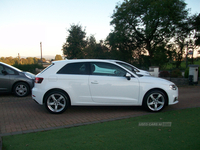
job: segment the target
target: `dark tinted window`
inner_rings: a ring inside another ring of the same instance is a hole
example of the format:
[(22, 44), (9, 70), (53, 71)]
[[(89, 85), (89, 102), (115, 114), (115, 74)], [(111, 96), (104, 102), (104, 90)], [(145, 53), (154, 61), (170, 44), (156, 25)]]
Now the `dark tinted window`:
[(66, 65), (57, 72), (59, 74), (81, 74), (85, 75), (89, 74), (88, 68), (88, 64), (86, 63), (71, 63)]
[(13, 70), (13, 69), (6, 66), (0, 65), (0, 74), (4, 74), (1, 72), (4, 71), (7, 73), (5, 74), (13, 75), (17, 74), (16, 71)]
[(96, 62), (96, 63), (94, 62), (92, 63), (91, 64), (91, 74), (94, 75), (98, 75), (113, 76), (125, 76), (126, 72), (126, 71), (118, 66), (114, 65), (115, 64), (106, 63)]
[(0, 75), (1, 75), (3, 70), (3, 66), (1, 64), (0, 66)]

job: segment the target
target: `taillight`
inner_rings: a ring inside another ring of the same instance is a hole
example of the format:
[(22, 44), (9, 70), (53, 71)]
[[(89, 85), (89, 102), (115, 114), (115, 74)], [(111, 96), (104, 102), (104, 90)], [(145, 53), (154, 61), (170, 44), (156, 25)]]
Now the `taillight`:
[(43, 79), (44, 78), (36, 77), (35, 79), (35, 83), (42, 83)]

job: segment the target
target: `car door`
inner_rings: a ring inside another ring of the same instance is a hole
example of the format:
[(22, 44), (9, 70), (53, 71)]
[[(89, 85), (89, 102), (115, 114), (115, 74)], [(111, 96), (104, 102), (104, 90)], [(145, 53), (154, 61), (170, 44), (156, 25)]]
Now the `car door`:
[(66, 90), (70, 97), (72, 101), (71, 103), (74, 105), (83, 104), (87, 104), (93, 102), (91, 98), (88, 82), (89, 74), (89, 64), (85, 62), (79, 62), (75, 63), (70, 63), (66, 65), (57, 72), (57, 76), (59, 84), (59, 86)]
[(139, 92), (139, 83), (137, 78), (133, 77), (129, 81), (124, 75), (128, 72), (127, 71), (120, 67), (114, 64), (102, 62), (94, 62), (90, 63), (91, 70), (91, 74), (89, 78), (89, 83), (92, 99), (95, 102), (101, 104), (120, 105), (133, 104), (137, 104), (138, 100)]
[(3, 92), (8, 92), (10, 89), (10, 75), (6, 72), (4, 71), (6, 71), (4, 66), (2, 65), (0, 65), (0, 91)]

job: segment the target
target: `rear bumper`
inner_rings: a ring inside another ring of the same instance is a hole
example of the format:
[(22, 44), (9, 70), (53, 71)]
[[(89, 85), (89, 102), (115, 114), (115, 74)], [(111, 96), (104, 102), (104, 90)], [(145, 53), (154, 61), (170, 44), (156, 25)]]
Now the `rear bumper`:
[(37, 89), (37, 88), (34, 87), (32, 90), (32, 99), (37, 103), (41, 105), (43, 105), (43, 95), (44, 91), (43, 93), (42, 91)]

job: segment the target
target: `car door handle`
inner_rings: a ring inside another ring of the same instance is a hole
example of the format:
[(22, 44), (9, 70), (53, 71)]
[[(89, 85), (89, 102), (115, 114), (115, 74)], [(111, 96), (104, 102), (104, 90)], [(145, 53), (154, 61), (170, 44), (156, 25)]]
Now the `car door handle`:
[(96, 81), (92, 81), (91, 84), (98, 84), (98, 82)]

